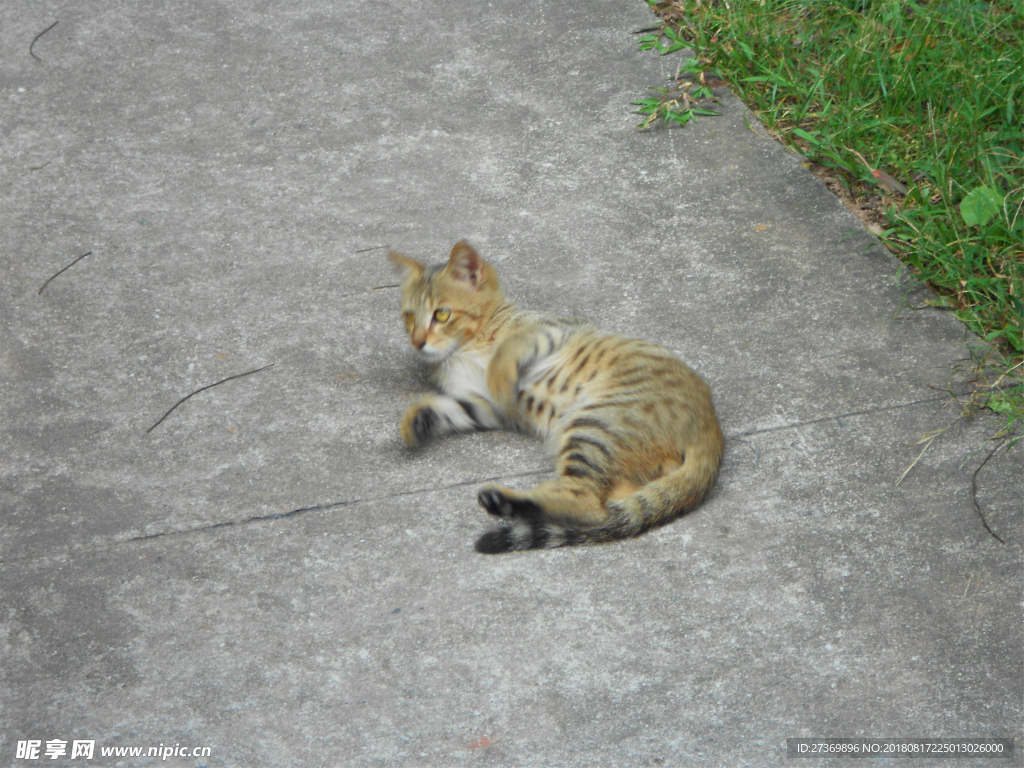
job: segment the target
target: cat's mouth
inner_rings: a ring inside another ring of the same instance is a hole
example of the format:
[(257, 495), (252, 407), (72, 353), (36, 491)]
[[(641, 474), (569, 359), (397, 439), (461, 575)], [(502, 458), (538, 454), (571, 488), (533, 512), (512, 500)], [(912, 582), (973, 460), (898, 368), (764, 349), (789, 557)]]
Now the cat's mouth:
[(458, 346), (457, 342), (453, 340), (446, 348), (440, 349), (435, 348), (428, 344), (423, 346), (419, 351), (420, 358), (429, 364), (435, 364), (443, 362), (455, 352)]

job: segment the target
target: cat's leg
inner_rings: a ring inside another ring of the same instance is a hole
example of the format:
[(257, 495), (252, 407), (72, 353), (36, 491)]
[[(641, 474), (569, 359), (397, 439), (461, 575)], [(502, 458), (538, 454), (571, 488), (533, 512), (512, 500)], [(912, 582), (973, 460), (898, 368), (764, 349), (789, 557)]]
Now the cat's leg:
[(539, 485), (529, 493), (521, 493), (504, 487), (490, 486), (483, 488), (478, 495), (478, 502), (490, 513), (502, 518), (516, 518), (532, 523), (544, 521), (567, 527), (592, 527), (606, 522), (609, 514), (604, 503), (610, 495), (616, 496), (619, 484), (612, 481), (610, 475), (614, 446), (607, 434), (603, 442), (599, 433), (591, 435), (581, 427), (563, 434), (556, 464), (558, 476)]
[(472, 396), (456, 399), (448, 396), (426, 395), (408, 408), (403, 417), (401, 427), (401, 435), (406, 444), (412, 447), (416, 447), (433, 438), (437, 438), (449, 434), (499, 428), (500, 422), (489, 403), (481, 398)]
[(487, 373), (487, 388), (494, 401), (510, 421), (514, 421), (515, 407), (515, 397), (520, 373), (536, 355), (532, 334), (525, 331), (520, 331), (506, 339), (497, 349), (488, 366)]
[(479, 491), (478, 500), (481, 506), (491, 514), (504, 519), (519, 520), (532, 524), (549, 523), (568, 528), (586, 528), (599, 525), (607, 521), (608, 513), (601, 500), (601, 489), (592, 480), (564, 475), (544, 482), (531, 491), (523, 493), (501, 486), (487, 486)]
[(555, 547), (580, 543), (586, 540), (587, 532), (603, 530), (600, 526), (608, 521), (610, 513), (602, 506), (600, 488), (590, 480), (564, 475), (542, 483), (529, 493), (520, 493), (507, 488), (492, 486), (482, 488), (477, 499), (488, 512), (507, 521), (505, 526), (485, 532), (476, 542), (475, 549), (482, 554), (495, 554), (519, 550)]
[(524, 328), (512, 334), (499, 345), (489, 363), (487, 370), (487, 386), (492, 399), (510, 422), (518, 422), (516, 397), (519, 392), (520, 375), (536, 361), (550, 354), (564, 341), (565, 329), (542, 324)]

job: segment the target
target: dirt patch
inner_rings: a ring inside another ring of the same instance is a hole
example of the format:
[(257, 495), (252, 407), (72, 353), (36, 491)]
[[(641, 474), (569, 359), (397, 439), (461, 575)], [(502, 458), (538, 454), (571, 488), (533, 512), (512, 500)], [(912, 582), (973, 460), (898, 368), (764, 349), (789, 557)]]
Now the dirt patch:
[(840, 178), (836, 170), (817, 163), (805, 161), (803, 164), (822, 182), (867, 229), (877, 236), (881, 235), (886, 228), (886, 209), (898, 202), (888, 196), (868, 190), (855, 197)]

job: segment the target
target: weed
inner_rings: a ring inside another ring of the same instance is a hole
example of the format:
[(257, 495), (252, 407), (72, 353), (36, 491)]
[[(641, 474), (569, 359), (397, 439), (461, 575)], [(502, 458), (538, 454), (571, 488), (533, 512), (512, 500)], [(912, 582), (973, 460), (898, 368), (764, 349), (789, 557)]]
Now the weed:
[(975, 389), (966, 402), (968, 409), (987, 408), (1005, 419), (1000, 435), (1015, 443), (1012, 431), (1024, 418), (1024, 93), (1024, 0), (757, 0), (646, 0), (662, 21), (661, 29), (640, 39), (641, 47), (666, 53), (686, 47), (695, 51), (671, 89), (660, 89), (661, 97), (638, 102), (646, 129), (658, 118), (684, 124), (698, 114), (692, 107), (704, 94), (705, 73), (721, 74), (774, 135), (809, 159), (833, 170), (855, 200), (881, 195), (889, 224), (881, 238), (915, 276), (939, 294), (935, 303), (953, 308), (960, 319), (990, 345), (976, 351)]

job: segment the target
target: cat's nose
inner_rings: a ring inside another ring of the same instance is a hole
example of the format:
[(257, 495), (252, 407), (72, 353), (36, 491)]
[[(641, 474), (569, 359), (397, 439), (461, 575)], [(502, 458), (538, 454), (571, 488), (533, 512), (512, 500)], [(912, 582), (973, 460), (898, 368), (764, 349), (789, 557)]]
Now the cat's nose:
[(418, 350), (420, 350), (424, 347), (425, 343), (425, 339), (412, 339), (412, 343), (414, 347)]

